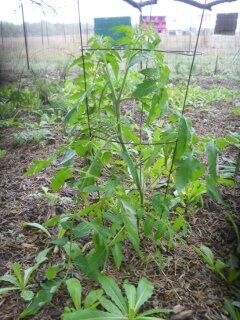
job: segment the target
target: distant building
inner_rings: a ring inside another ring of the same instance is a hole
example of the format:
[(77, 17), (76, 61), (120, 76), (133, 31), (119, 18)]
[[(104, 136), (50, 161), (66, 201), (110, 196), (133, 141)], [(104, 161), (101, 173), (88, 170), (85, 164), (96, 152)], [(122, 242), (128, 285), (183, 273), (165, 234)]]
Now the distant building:
[(145, 30), (150, 22), (158, 33), (164, 33), (166, 30), (166, 16), (142, 16), (142, 21), (141, 19), (140, 23), (143, 23), (143, 27)]

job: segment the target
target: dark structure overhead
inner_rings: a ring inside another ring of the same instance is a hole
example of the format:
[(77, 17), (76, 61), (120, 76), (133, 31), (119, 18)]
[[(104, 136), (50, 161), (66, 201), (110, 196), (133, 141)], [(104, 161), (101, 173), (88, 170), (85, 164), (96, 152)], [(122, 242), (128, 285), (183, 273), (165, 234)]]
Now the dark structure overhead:
[(225, 35), (235, 35), (237, 24), (238, 17), (238, 13), (230, 13), (226, 14), (217, 14), (216, 25), (215, 24), (214, 34)]

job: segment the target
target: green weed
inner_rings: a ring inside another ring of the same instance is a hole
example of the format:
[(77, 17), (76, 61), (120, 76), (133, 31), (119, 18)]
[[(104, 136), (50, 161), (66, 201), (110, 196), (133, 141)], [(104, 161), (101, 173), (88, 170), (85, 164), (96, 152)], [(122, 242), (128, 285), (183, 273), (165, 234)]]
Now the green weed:
[[(103, 291), (97, 290), (99, 291), (92, 292), (91, 300), (89, 296), (86, 299), (84, 309), (81, 308), (81, 289), (79, 281), (75, 279), (69, 279), (67, 283), (69, 292), (74, 303), (76, 311), (70, 312), (65, 309), (65, 313), (61, 316), (63, 320), (68, 320), (77, 318), (92, 319), (114, 319), (139, 320), (143, 319), (150, 320), (164, 319), (155, 316), (153, 317), (150, 315), (156, 314), (173, 312), (173, 310), (156, 308), (157, 309), (151, 309), (141, 313), (138, 312), (143, 305), (153, 294), (153, 285), (145, 278), (141, 278), (136, 289), (133, 285), (126, 283), (125, 281), (124, 286), (125, 296), (123, 296), (120, 289), (114, 280), (106, 276), (102, 276), (99, 280), (103, 289), (110, 299), (103, 296)], [(95, 308), (100, 304), (106, 311), (101, 311)]]
[(34, 297), (34, 293), (32, 290), (28, 290), (36, 286), (33, 284), (34, 285), (29, 284), (29, 282), (34, 271), (38, 268), (40, 264), (47, 260), (46, 256), (50, 249), (45, 249), (38, 254), (35, 260), (35, 264), (22, 272), (21, 268), (19, 263), (15, 262), (12, 267), (15, 275), (7, 274), (4, 275), (0, 277), (0, 282), (6, 282), (11, 284), (13, 286), (7, 287), (1, 287), (0, 290), (0, 294), (3, 294), (13, 290), (20, 290), (21, 292), (21, 297), (25, 300), (30, 300)]
[(53, 139), (51, 131), (50, 131), (46, 129), (41, 129), (37, 130), (32, 130), (24, 131), (12, 134), (13, 141), (17, 144), (21, 145), (24, 144), (31, 142), (39, 144), (42, 146), (44, 146), (46, 142), (46, 140)]

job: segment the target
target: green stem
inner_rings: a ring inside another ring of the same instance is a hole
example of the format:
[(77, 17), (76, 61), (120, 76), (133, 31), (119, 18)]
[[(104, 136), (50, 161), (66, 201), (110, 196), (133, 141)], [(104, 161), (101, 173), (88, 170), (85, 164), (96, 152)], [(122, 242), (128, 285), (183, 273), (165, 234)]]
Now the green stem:
[[(121, 109), (120, 111), (121, 103), (121, 98), (128, 74), (129, 68), (126, 68), (126, 69), (122, 83), (118, 96), (117, 97), (116, 93), (112, 80), (108, 66), (106, 58), (104, 52), (103, 54), (103, 58), (104, 58), (106, 74), (109, 82), (111, 93), (112, 91), (113, 102), (114, 102), (117, 119), (117, 132), (119, 136), (119, 139), (122, 150), (127, 154), (129, 158), (131, 158), (129, 153), (124, 142), (122, 130), (121, 119)], [(142, 207), (144, 203), (144, 193), (141, 184), (141, 179), (136, 169), (136, 184), (140, 197), (140, 201)]]

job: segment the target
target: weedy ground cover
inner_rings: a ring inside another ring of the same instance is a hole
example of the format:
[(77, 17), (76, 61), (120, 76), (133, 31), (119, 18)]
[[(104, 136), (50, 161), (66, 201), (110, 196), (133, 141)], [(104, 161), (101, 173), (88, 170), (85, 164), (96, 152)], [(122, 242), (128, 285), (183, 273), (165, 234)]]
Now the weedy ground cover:
[[(19, 283), (14, 280), (14, 289), (21, 290), (23, 298), (31, 301), (20, 316), (24, 317), (38, 313), (62, 291), (68, 291), (73, 303), (68, 302), (60, 312), (64, 320), (83, 317), (87, 319), (98, 318), (112, 318), (114, 313), (118, 319), (156, 319), (151, 314), (171, 311), (174, 305), (165, 308), (161, 305), (155, 310), (145, 308), (143, 314), (139, 309), (150, 297), (153, 290), (152, 284), (144, 278), (138, 277), (133, 284), (124, 283), (125, 298), (116, 283), (109, 277), (103, 278), (103, 274), (107, 275), (110, 264), (118, 275), (126, 266), (126, 248), (137, 256), (150, 279), (152, 275), (147, 266), (154, 264), (159, 272), (165, 272), (173, 259), (172, 252), (179, 242), (182, 247), (189, 247), (187, 240), (191, 235), (190, 218), (199, 206), (203, 206), (205, 198), (211, 196), (218, 206), (226, 204), (218, 188), (219, 183), (235, 188), (237, 181), (221, 176), (217, 166), (221, 151), (230, 145), (229, 138), (224, 136), (216, 139), (212, 136), (205, 136), (203, 140), (197, 135), (189, 120), (182, 112), (184, 97), (181, 86), (172, 87), (169, 83), (170, 72), (161, 53), (154, 51), (160, 41), (159, 36), (150, 29), (145, 32), (124, 27), (117, 30), (125, 33), (125, 37), (116, 44), (126, 47), (122, 53), (112, 49), (112, 39), (97, 37), (90, 40), (91, 49), (73, 62), (72, 66), (80, 69), (73, 81), (67, 80), (65, 85), (56, 90), (59, 94), (54, 98), (46, 83), (33, 74), (33, 83), (40, 94), (34, 98), (40, 108), (31, 109), (31, 113), (41, 117), (40, 122), (35, 124), (36, 128), (45, 126), (49, 128), (63, 117), (64, 144), (42, 159), (33, 159), (33, 164), (23, 173), (26, 179), (41, 176), (44, 182), (44, 172), (51, 172), (41, 198), (51, 202), (51, 213), (41, 220), (35, 218), (31, 221), (24, 219), (22, 227), (44, 235), (48, 250), (43, 252), (48, 259), (45, 265), (36, 260), (37, 266), (29, 270), (38, 272), (38, 268), (43, 272), (39, 287), (35, 282), (34, 297), (26, 290), (27, 282), (22, 285), (20, 265), (13, 264)], [(221, 101), (228, 103), (237, 97), (237, 92), (222, 90), (221, 94), (213, 88), (205, 97), (201, 88), (195, 86), (190, 89), (188, 108), (194, 111), (212, 102)], [(237, 280), (239, 276), (237, 265), (238, 258), (235, 254), (231, 264), (215, 260), (211, 250), (205, 246), (203, 253), (197, 248), (198, 255), (203, 257), (211, 268), (225, 281), (225, 272), (231, 271), (231, 280)], [(98, 285), (99, 289), (86, 296), (84, 308), (81, 303), (81, 277)], [(51, 99), (57, 100), (60, 96), (66, 107), (60, 110), (53, 107)], [(63, 192), (73, 199), (70, 206), (60, 199)], [(1, 277), (2, 286), (13, 279), (9, 273)], [(140, 287), (144, 285), (147, 291), (143, 298), (139, 298)], [(144, 242), (150, 244), (151, 253), (146, 254)], [(54, 212), (56, 202), (61, 204), (61, 212)], [(13, 290), (6, 285), (2, 293)], [(114, 301), (106, 301), (105, 292)], [(25, 274), (33, 274), (26, 268)]]

